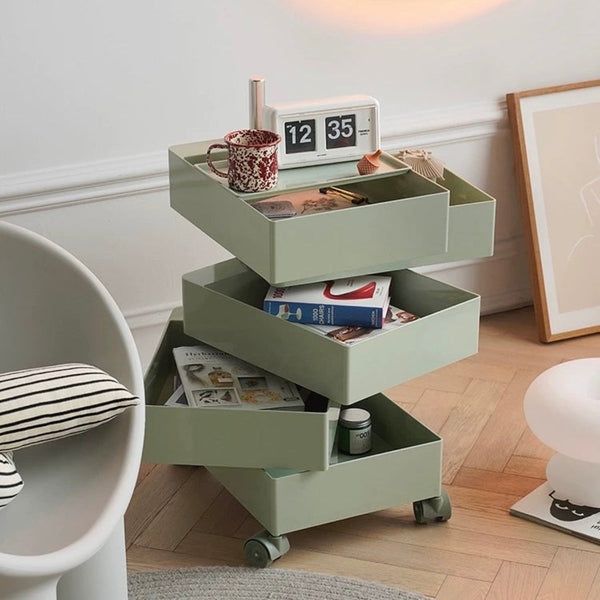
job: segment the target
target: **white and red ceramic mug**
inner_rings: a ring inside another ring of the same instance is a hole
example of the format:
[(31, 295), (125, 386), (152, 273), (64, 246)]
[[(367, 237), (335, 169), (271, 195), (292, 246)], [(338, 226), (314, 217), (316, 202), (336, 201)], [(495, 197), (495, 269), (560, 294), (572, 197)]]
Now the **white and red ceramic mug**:
[[(224, 144), (217, 143), (209, 146), (206, 157), (209, 168), (219, 177), (227, 178), (231, 189), (242, 192), (256, 192), (269, 190), (277, 184), (278, 175), (277, 147), (281, 139), (279, 135), (270, 131), (255, 129), (244, 129), (231, 132), (224, 136)], [(212, 149), (228, 149), (228, 172), (220, 171), (213, 163), (210, 154)]]

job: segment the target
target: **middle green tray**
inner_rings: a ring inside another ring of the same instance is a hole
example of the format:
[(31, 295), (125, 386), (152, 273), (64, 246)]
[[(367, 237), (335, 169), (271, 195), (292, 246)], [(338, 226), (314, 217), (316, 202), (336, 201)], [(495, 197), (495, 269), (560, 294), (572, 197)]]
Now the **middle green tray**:
[(185, 275), (183, 280), (184, 327), (187, 334), (321, 394), (338, 404), (349, 405), (388, 388), (476, 353), (478, 345), (480, 299), (477, 295), (408, 270), (392, 271), (392, 305), (418, 315), (420, 319), (351, 345), (336, 341), (313, 330), (284, 320), (262, 311), (262, 302), (269, 286), (267, 282), (235, 258)]

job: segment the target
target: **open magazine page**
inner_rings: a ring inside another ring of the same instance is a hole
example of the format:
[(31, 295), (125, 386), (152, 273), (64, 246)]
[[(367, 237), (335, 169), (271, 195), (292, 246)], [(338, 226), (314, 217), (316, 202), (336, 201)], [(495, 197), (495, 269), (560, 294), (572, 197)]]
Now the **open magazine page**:
[(205, 344), (201, 344), (191, 347), (182, 347), (173, 349), (173, 353), (188, 403), (192, 407), (223, 407), (249, 409), (277, 408), (303, 406), (303, 402), (296, 385), (288, 381)]
[(337, 341), (349, 345), (368, 339), (386, 332), (418, 319), (418, 317), (407, 311), (391, 306), (387, 309), (387, 314), (381, 329), (375, 329), (357, 326), (342, 326), (300, 325)]
[(562, 498), (555, 492), (548, 482), (546, 482), (514, 505), (511, 509), (510, 513), (536, 522), (583, 538), (596, 543), (600, 543), (600, 507), (592, 507), (573, 503), (567, 498)]

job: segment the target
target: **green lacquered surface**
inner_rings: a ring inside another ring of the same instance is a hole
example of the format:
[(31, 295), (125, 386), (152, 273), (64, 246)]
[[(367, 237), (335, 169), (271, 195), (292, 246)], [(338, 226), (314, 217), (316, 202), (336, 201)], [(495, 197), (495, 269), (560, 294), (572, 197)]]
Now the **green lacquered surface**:
[(155, 463), (249, 467), (274, 467), (319, 470), (328, 469), (340, 407), (331, 404), (328, 412), (312, 413), (289, 410), (240, 411), (233, 409), (190, 408), (163, 406), (173, 390), (173, 381), (176, 371), (171, 348), (183, 345), (194, 345), (197, 341), (183, 333), (182, 313), (180, 309), (173, 313), (154, 357), (145, 375), (146, 399), (146, 425), (144, 461)]
[(221, 468), (210, 468), (211, 473), (238, 499), (271, 534), (278, 535), (439, 495), (441, 490), (441, 462), (442, 440), (381, 393), (357, 404), (370, 412), (373, 420), (374, 448), (368, 455), (353, 457), (343, 455), (325, 472), (296, 472), (276, 470)]
[(445, 180), (439, 183), (450, 191), (449, 235), (447, 252), (427, 257), (423, 257), (409, 262), (404, 266), (413, 267), (491, 256), (494, 250), (494, 240), (496, 200), (488, 194), (477, 188), (451, 171), (445, 169)]
[[(209, 142), (173, 147), (169, 153), (171, 206), (272, 284), (285, 284), (339, 277), (345, 274), (363, 274), (388, 268), (390, 264), (404, 263), (422, 256), (429, 256), (445, 252), (447, 247), (449, 208), (449, 191), (412, 172), (371, 179), (357, 184), (354, 177), (339, 180), (338, 185), (363, 191), (371, 197), (373, 204), (349, 209), (277, 220), (270, 220), (251, 207), (249, 201), (277, 194), (272, 192), (242, 196), (233, 192), (195, 166), (204, 159)], [(331, 168), (326, 166), (285, 171), (285, 175), (306, 178), (290, 189), (316, 187), (330, 181), (318, 179), (315, 170)]]
[[(382, 271), (395, 269), (424, 266), (470, 259), (487, 257), (493, 255), (496, 205), (496, 200), (492, 197), (450, 171), (446, 168), (444, 181), (439, 183), (450, 191), (450, 200), (447, 251), (430, 256), (422, 256), (404, 261), (390, 261), (381, 267)], [(339, 275), (344, 276), (353, 275), (350, 271)]]
[(477, 349), (480, 301), (477, 295), (407, 270), (389, 272), (392, 278), (392, 304), (419, 315), (421, 319), (353, 345), (345, 345), (306, 328), (265, 313), (261, 307), (269, 284), (237, 259), (233, 259), (183, 276), (184, 322), (187, 333), (223, 350), (322, 394), (338, 404), (351, 404), (378, 392), (476, 353)]
[[(349, 183), (355, 180), (372, 180), (390, 176), (392, 174), (401, 174), (409, 171), (410, 167), (397, 158), (385, 152), (380, 156), (380, 166), (375, 173), (368, 175), (360, 175), (357, 170), (355, 161), (351, 161), (283, 170), (279, 172), (277, 185), (267, 192), (245, 193), (229, 189), (229, 192), (246, 201), (252, 202), (262, 198), (277, 194), (313, 187), (315, 181), (321, 181), (323, 185), (338, 185), (342, 183)], [(209, 177), (222, 186), (228, 187), (227, 180), (213, 173), (205, 162), (200, 162), (194, 165), (202, 171), (205, 176)], [(221, 171), (226, 172), (229, 164), (226, 159), (213, 161), (214, 165)]]

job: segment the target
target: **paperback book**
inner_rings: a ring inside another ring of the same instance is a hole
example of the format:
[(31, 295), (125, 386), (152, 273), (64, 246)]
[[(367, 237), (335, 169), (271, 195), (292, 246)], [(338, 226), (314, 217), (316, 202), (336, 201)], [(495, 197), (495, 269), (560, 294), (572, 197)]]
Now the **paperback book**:
[[(241, 409), (270, 409), (296, 407), (304, 407), (304, 403), (296, 385), (288, 381), (205, 344), (195, 346), (174, 348), (173, 353), (187, 402), (190, 407), (223, 407)], [(172, 398), (169, 405), (182, 404), (181, 399)]]
[(376, 329), (357, 326), (346, 326), (342, 327), (334, 326), (310, 325), (302, 325), (305, 327), (322, 334), (344, 344), (351, 345), (377, 336), (383, 333), (417, 320), (417, 316), (407, 311), (391, 306), (389, 306), (382, 329)]
[(389, 293), (391, 278), (387, 276), (365, 276), (340, 279), (334, 281), (314, 283), (288, 287), (271, 287), (264, 300), (263, 309), (273, 315), (291, 322), (316, 325), (335, 326), (358, 326), (381, 329), (390, 303)]

